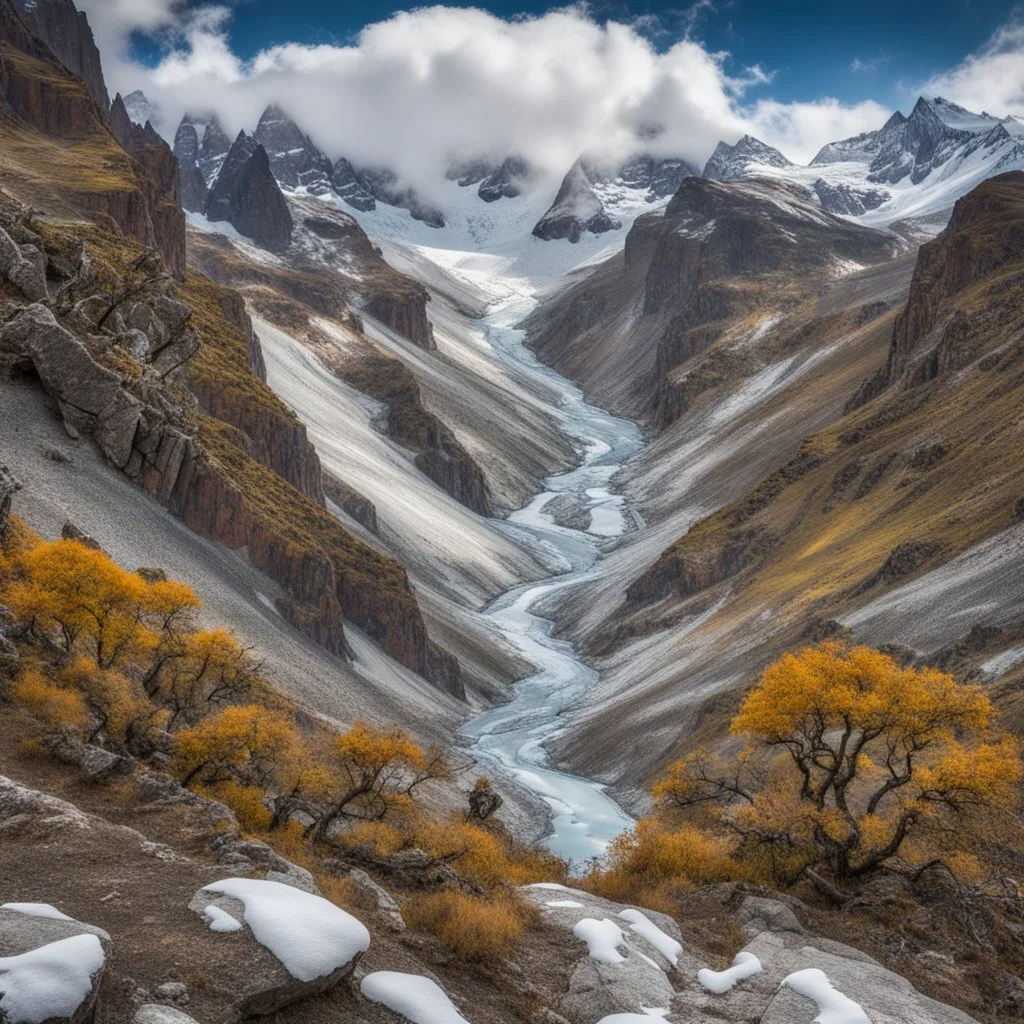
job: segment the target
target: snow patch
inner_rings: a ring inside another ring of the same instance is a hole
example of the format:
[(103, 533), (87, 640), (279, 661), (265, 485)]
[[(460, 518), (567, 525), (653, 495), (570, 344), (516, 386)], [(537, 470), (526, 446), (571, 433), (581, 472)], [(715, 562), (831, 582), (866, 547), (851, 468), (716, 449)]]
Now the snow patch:
[(243, 902), (245, 909), (245, 920), (256, 939), (276, 956), (292, 976), (302, 981), (310, 981), (328, 974), (347, 964), (358, 954), (369, 948), (370, 934), (361, 922), (322, 897), (274, 881), (230, 878), (204, 887), (202, 891), (224, 894)]
[(678, 963), (678, 959), (683, 949), (680, 943), (665, 932), (641, 912), (635, 909), (627, 909), (619, 914), (620, 918), (630, 922), (631, 930), (647, 941), (675, 967)]
[(548, 901), (544, 904), (549, 907), (580, 908), (584, 908), (584, 904), (574, 900), (565, 899), (563, 900), (554, 900)]
[(241, 923), (228, 913), (215, 905), (211, 904), (204, 907), (203, 914), (208, 920), (210, 930), (222, 933), (227, 933), (237, 931), (243, 927)]
[(819, 1012), (814, 1020), (814, 1024), (871, 1024), (870, 1020), (860, 1005), (833, 987), (827, 976), (821, 969), (809, 968), (789, 974), (781, 983), (780, 987), (786, 986), (801, 995), (814, 1001), (818, 1006)]
[(573, 929), (574, 935), (586, 943), (591, 957), (602, 962), (613, 964), (624, 962), (625, 958), (616, 948), (625, 942), (625, 937), (621, 929), (610, 919), (585, 918), (576, 923)]
[(607, 1016), (601, 1019), (597, 1024), (652, 1024), (652, 1022), (665, 1021), (665, 1016), (669, 1011), (666, 1007), (657, 1009), (646, 1009), (641, 1013), (637, 1014), (631, 1013), (615, 1014)]
[(51, 905), (43, 903), (7, 903), (0, 906), (0, 910), (8, 910), (26, 915), (68, 921), (75, 920)]
[(367, 975), (360, 984), (361, 994), (371, 1001), (381, 1004), (415, 1024), (469, 1024), (458, 1011), (445, 992), (434, 981), (422, 976), (381, 970)]
[(37, 1024), (52, 1019), (70, 1018), (92, 991), (94, 975), (104, 967), (105, 957), (100, 940), (94, 934), (82, 934), (54, 942), (16, 956), (0, 958), (0, 1016), (11, 1024)]
[(699, 982), (707, 990), (716, 994), (723, 994), (733, 988), (736, 983), (759, 973), (763, 970), (760, 960), (752, 953), (742, 951), (737, 953), (730, 968), (722, 971), (716, 972), (706, 968), (699, 970), (697, 976)]

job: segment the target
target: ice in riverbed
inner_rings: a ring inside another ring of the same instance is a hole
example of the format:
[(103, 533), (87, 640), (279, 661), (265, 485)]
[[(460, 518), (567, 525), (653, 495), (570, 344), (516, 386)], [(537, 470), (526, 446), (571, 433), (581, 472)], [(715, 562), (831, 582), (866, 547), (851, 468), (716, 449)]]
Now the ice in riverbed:
[(666, 933), (640, 911), (635, 909), (627, 909), (619, 914), (620, 918), (630, 922), (630, 929), (644, 939), (657, 950), (674, 966), (678, 963), (678, 958), (683, 948), (681, 944)]
[(39, 1024), (44, 1021), (71, 1017), (92, 991), (92, 978), (104, 966), (105, 956), (99, 939), (94, 934), (82, 934), (54, 942), (16, 956), (0, 958), (0, 1018), (13, 1024)]
[(574, 935), (586, 943), (591, 957), (602, 962), (613, 964), (623, 962), (626, 958), (616, 949), (626, 941), (621, 929), (609, 919), (584, 918), (577, 922), (573, 929)]
[(736, 983), (761, 972), (763, 968), (759, 958), (752, 953), (741, 951), (736, 956), (731, 967), (725, 970), (717, 972), (705, 968), (698, 971), (698, 980), (704, 988), (716, 994), (723, 994), (733, 988)]
[(256, 939), (276, 956), (292, 976), (302, 981), (310, 981), (328, 974), (350, 962), (356, 954), (369, 949), (370, 934), (360, 921), (321, 897), (275, 881), (230, 878), (204, 887), (203, 891), (223, 894), (241, 901), (245, 908), (245, 921)]
[(834, 988), (824, 972), (816, 968), (808, 968), (788, 975), (781, 983), (780, 987), (785, 986), (817, 1003), (820, 1013), (814, 1018), (815, 1024), (871, 1024), (870, 1020), (860, 1005)]
[(465, 1018), (460, 1014), (447, 995), (434, 981), (422, 976), (381, 970), (367, 975), (360, 984), (361, 993), (369, 1000), (381, 1004), (415, 1024), (468, 1024)]

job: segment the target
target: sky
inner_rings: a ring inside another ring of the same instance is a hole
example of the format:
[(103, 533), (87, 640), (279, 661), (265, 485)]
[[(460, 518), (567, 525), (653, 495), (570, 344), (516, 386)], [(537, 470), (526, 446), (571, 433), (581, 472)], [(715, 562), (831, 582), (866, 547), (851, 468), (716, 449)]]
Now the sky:
[(266, 104), (278, 101), (330, 156), (389, 166), (424, 191), (454, 157), (523, 155), (542, 171), (561, 173), (582, 152), (622, 158), (656, 128), (655, 152), (703, 164), (717, 142), (752, 133), (802, 163), (827, 142), (879, 127), (894, 108), (909, 112), (918, 94), (940, 95), (978, 111), (1024, 114), (1024, 7), (994, 0), (859, 0), (855, 3), (736, 0), (704, 0), (678, 5), (612, 0), (559, 8), (497, 0), (482, 7), (458, 4), (413, 8), (362, 0), (78, 0), (98, 35), (109, 86), (124, 93), (141, 87), (158, 109), (158, 128), (171, 137), (182, 113), (215, 111), (230, 132), (252, 127)]

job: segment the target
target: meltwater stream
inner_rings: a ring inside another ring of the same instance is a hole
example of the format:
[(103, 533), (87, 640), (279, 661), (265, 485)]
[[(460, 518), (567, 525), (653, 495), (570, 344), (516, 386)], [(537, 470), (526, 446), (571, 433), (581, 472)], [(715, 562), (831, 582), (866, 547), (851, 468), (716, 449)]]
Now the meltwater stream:
[[(522, 304), (510, 304), (488, 318), (487, 338), (500, 358), (523, 368), (555, 389), (560, 396), (559, 415), (564, 431), (578, 442), (582, 463), (574, 470), (548, 478), (544, 491), (522, 509), (510, 515), (503, 526), (521, 539), (524, 535), (565, 565), (560, 575), (515, 588), (498, 598), (485, 613), (528, 663), (536, 667), (536, 673), (516, 684), (511, 701), (483, 712), (464, 726), (462, 731), (472, 742), (472, 752), (541, 797), (553, 809), (552, 829), (544, 843), (559, 856), (578, 863), (604, 853), (610, 840), (633, 824), (632, 818), (594, 781), (549, 768), (544, 743), (560, 734), (564, 726), (559, 716), (596, 680), (596, 673), (581, 661), (570, 643), (550, 637), (552, 623), (531, 610), (543, 597), (599, 573), (602, 546), (626, 531), (631, 521), (623, 497), (611, 491), (611, 479), (623, 461), (639, 449), (644, 441), (637, 425), (587, 404), (579, 388), (537, 360), (523, 343), (523, 332), (513, 327), (530, 309), (528, 299)], [(560, 495), (575, 495), (591, 516), (586, 531), (558, 526), (544, 507)]]

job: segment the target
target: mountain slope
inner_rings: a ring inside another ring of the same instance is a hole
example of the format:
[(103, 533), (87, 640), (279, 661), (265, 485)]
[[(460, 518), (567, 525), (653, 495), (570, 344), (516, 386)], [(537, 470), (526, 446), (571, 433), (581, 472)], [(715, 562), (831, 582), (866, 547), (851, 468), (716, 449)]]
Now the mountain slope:
[[(743, 399), (743, 389), (685, 415), (652, 447), (676, 451), (685, 480), (672, 484), (669, 465), (649, 449), (630, 470), (631, 485), (648, 488), (649, 537), (614, 553), (606, 588), (626, 583), (620, 609), (585, 592), (567, 604), (570, 628), (599, 658), (603, 678), (560, 750), (588, 769), (638, 730), (652, 739), (642, 756), (615, 769), (634, 781), (700, 726), (703, 742), (714, 740), (722, 712), (734, 705), (728, 689), (749, 680), (778, 650), (831, 635), (908, 648), (904, 656), (943, 660), (958, 643), (960, 671), (974, 671), (1014, 644), (1024, 617), (1024, 585), (1011, 569), (1021, 550), (1019, 483), (1020, 405), (1024, 391), (1024, 267), (1020, 245), (1020, 220), (1024, 212), (1024, 174), (1008, 174), (992, 179), (958, 202), (948, 230), (920, 251), (904, 312), (880, 305), (885, 268), (841, 283), (817, 301), (825, 317), (812, 334), (805, 325), (786, 341), (786, 319), (765, 335), (784, 351), (799, 337), (814, 347), (797, 384), (790, 359)], [(685, 530), (645, 571), (630, 570), (657, 536), (688, 517)], [(873, 386), (860, 388), (853, 372), (874, 362)], [(1019, 713), (1012, 688), (998, 691), (1015, 721)], [(722, 501), (743, 474), (759, 464), (752, 481)], [(726, 424), (737, 415), (747, 426), (730, 440)], [(775, 464), (761, 460), (774, 446)], [(670, 492), (654, 498), (659, 484)]]

